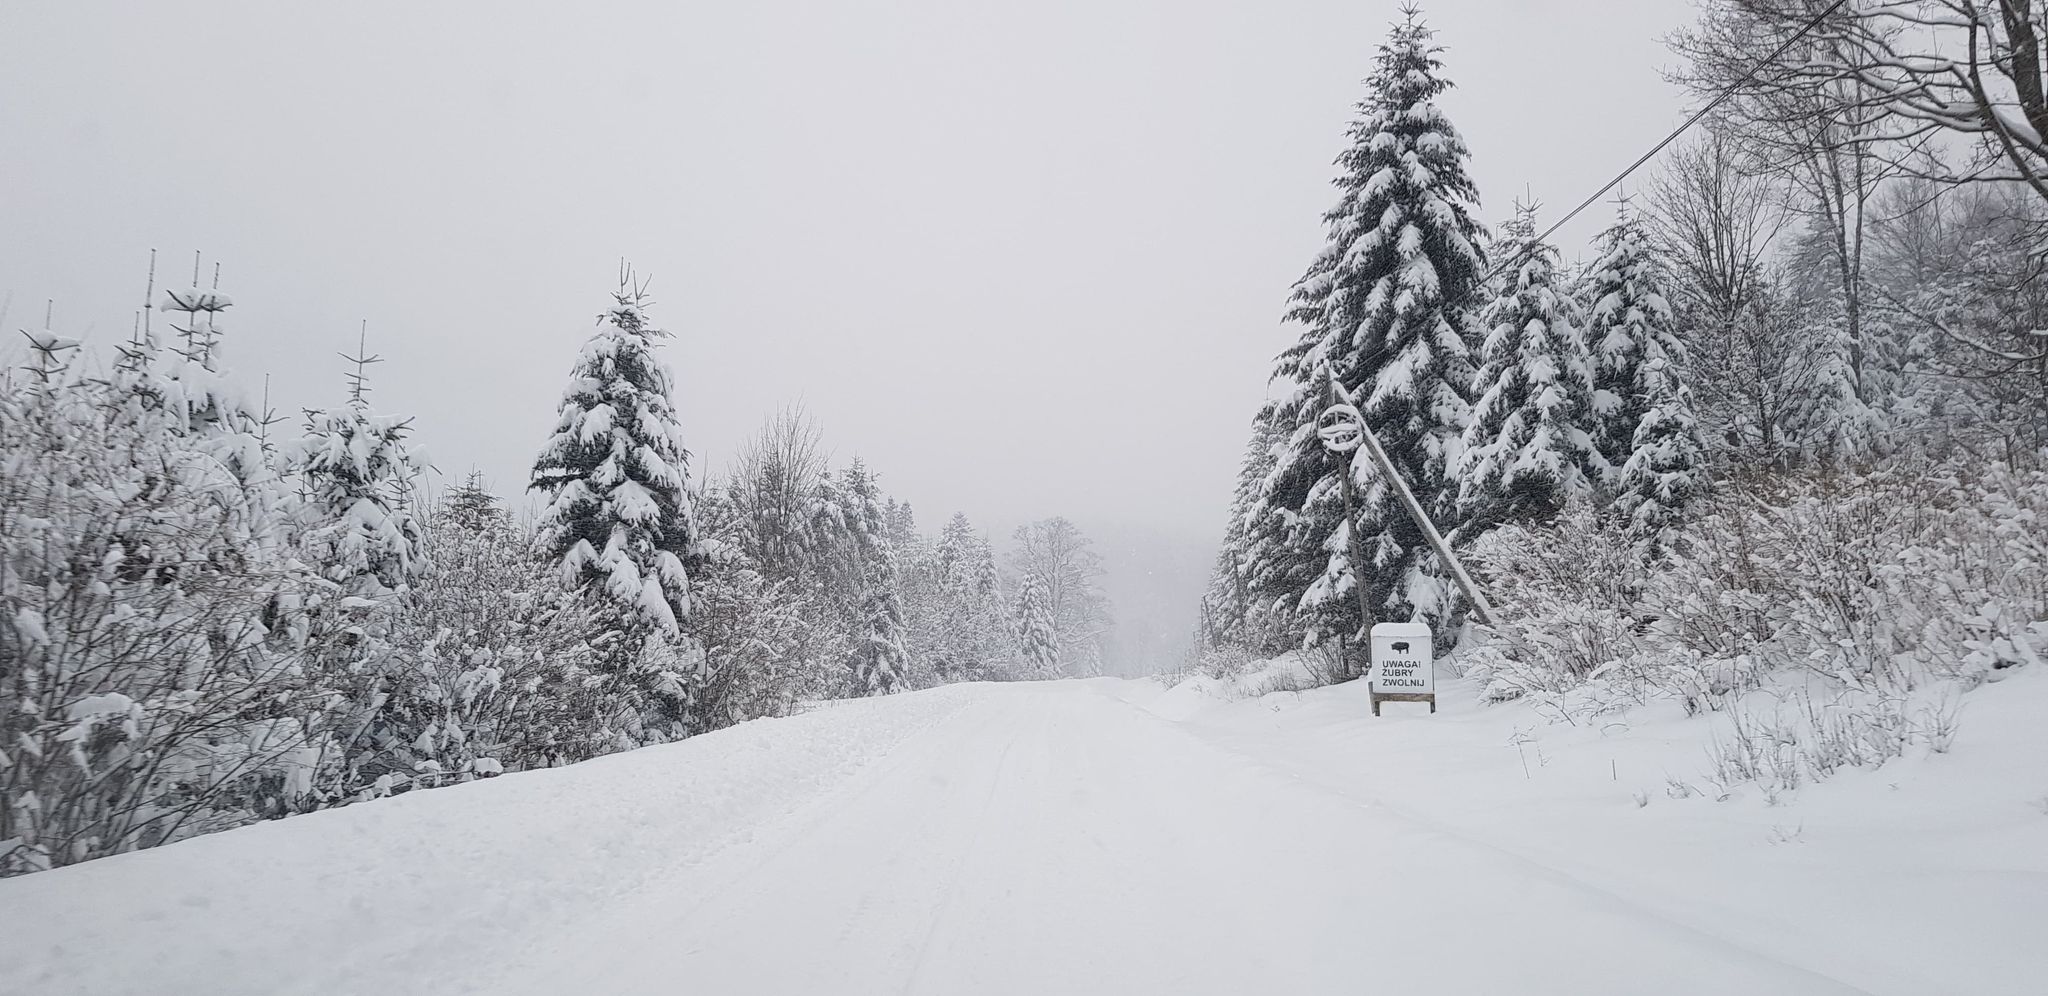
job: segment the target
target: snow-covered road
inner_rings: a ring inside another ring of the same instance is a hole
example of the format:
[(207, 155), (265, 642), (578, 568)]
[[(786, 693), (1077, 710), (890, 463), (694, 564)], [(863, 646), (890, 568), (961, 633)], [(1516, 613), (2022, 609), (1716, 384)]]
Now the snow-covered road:
[[(1107, 681), (963, 687), (853, 703), (561, 770), (523, 774), (285, 821), (0, 883), (0, 993), (1337, 993), (1846, 993), (1888, 990), (1827, 970), (1852, 951), (1793, 956), (1729, 929), (1730, 910), (1681, 916), (1687, 896), (1658, 901), (1379, 801), (1367, 783), (1348, 791), (1245, 748), (1245, 738), (1148, 710), (1158, 686)], [(1906, 977), (1893, 992), (1932, 992), (1923, 983)]]
[[(1259, 993), (1355, 991), (1383, 986), (1406, 992), (1639, 992), (1645, 966), (1683, 966), (1696, 992), (1811, 993), (1847, 991), (1800, 969), (1674, 926), (1610, 896), (1256, 765), (1090, 686), (1070, 684), (994, 688), (815, 808), (700, 874), (677, 877), (553, 944), (519, 992)], [(1588, 957), (1593, 947), (1622, 956)]]

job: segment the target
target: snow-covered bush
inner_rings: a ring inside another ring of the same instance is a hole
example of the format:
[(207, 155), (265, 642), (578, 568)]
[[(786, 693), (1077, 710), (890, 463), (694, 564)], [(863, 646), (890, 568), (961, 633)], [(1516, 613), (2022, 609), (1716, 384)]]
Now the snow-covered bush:
[(1772, 665), (1793, 665), (1814, 671), (1853, 689), (1912, 688), (1930, 678), (1980, 679), (1988, 670), (2038, 662), (2048, 646), (2048, 534), (2048, 473), (1991, 466), (1896, 467), (1859, 474), (1824, 474), (1788, 480), (1776, 493), (1757, 486), (1726, 488), (1686, 530), (1686, 543), (1656, 572), (1642, 594), (1641, 607), (1657, 638), (1718, 657), (1761, 655)]
[(471, 780), (483, 775), (557, 765), (615, 750), (617, 735), (605, 725), (609, 713), (599, 683), (590, 681), (585, 607), (555, 583), (547, 566), (529, 555), (530, 538), (498, 508), (493, 497), (473, 486), (455, 492), (427, 520), (421, 551), (424, 566), (413, 581), (390, 637), (391, 651), (382, 675), (380, 721), (372, 733), (376, 756), (363, 769), (375, 794)]
[(265, 500), (221, 458), (210, 439), (167, 411), (105, 383), (66, 378), (30, 393), (0, 388), (0, 717), (0, 874), (27, 871), (150, 846), (288, 811), (311, 792), (324, 738), (318, 726), (325, 698), (309, 685), (296, 647), (277, 633), (286, 611), (314, 579), (269, 544), (277, 530)]
[(1260, 661), (1258, 655), (1248, 649), (1231, 645), (1204, 647), (1190, 652), (1187, 671), (1214, 679), (1231, 677), (1248, 671)]
[(1559, 695), (1638, 653), (1638, 623), (1632, 607), (1649, 571), (1645, 560), (1623, 537), (1623, 524), (1588, 501), (1575, 501), (1548, 525), (1509, 525), (1485, 534), (1473, 545), (1471, 556), (1497, 606), (1535, 655), (1503, 654), (1496, 643), (1475, 647), (1465, 656), (1467, 670), (1486, 676), (1486, 696), (1498, 700), (1541, 694)]
[(1702, 504), (1657, 557), (1630, 541), (1626, 527), (1589, 509), (1573, 509), (1549, 527), (1501, 529), (1474, 544), (1474, 554), (1505, 618), (1530, 645), (1533, 655), (1507, 654), (1496, 643), (1460, 655), (1493, 698), (1535, 697), (1572, 716), (1661, 697), (1677, 697), (1692, 710), (1721, 709), (1781, 672), (1814, 678), (1832, 714), (1846, 710), (1878, 726), (1880, 706), (1947, 680), (1973, 685), (1998, 669), (2041, 662), (2048, 649), (2048, 474), (1995, 464), (1985, 468), (1899, 466), (1856, 474), (1828, 473), (1732, 480)]
[(717, 728), (750, 719), (791, 714), (803, 701), (826, 696), (836, 675), (819, 664), (823, 660), (836, 660), (844, 643), (814, 622), (826, 611), (813, 596), (788, 578), (771, 578), (755, 568), (743, 552), (732, 546), (715, 544), (707, 549), (696, 574), (693, 633), (705, 652), (705, 670), (698, 696), (697, 720), (704, 729)]
[(1893, 691), (1843, 690), (1817, 698), (1808, 690), (1780, 696), (1758, 695), (1726, 711), (1726, 721), (1709, 748), (1710, 778), (1726, 793), (1732, 784), (1756, 783), (1773, 803), (1780, 795), (1848, 768), (1877, 766), (1918, 746), (1936, 754), (1948, 751), (1957, 730), (1959, 706), (1951, 696), (1916, 696)]

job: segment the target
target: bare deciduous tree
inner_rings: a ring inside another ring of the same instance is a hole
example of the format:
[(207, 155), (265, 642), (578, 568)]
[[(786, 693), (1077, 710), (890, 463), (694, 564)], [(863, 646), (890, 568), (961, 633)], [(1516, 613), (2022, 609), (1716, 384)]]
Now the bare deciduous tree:
[(1710, 129), (1705, 137), (1675, 150), (1649, 191), (1650, 211), (1664, 254), (1674, 266), (1676, 304), (1687, 319), (1679, 328), (1688, 348), (1694, 404), (1703, 421), (1709, 443), (1766, 462), (1783, 460), (1795, 441), (1791, 438), (1809, 401), (1815, 372), (1813, 354), (1793, 305), (1776, 290), (1770, 259), (1791, 218), (1770, 176), (1746, 169), (1736, 139), (1723, 129)]
[(811, 516), (816, 508), (820, 483), (828, 468), (821, 427), (801, 406), (783, 407), (740, 452), (724, 488), (731, 512), (740, 519), (738, 532), (758, 565), (771, 576), (783, 577), (796, 570), (810, 547)]
[(1018, 528), (1014, 535), (1017, 546), (1012, 553), (1012, 566), (1022, 578), (1037, 578), (1044, 587), (1044, 599), (1057, 631), (1061, 666), (1069, 673), (1094, 673), (1100, 670), (1101, 643), (1111, 623), (1108, 603), (1094, 580), (1103, 573), (1100, 558), (1082, 532), (1065, 517), (1053, 517)]
[[(1854, 419), (1889, 405), (1893, 374), (1887, 348), (1867, 326), (1864, 258), (1874, 196), (1885, 181), (1901, 173), (1900, 161), (1917, 147), (1915, 130), (1888, 113), (1868, 84), (1854, 74), (1811, 73), (1804, 67), (1838, 57), (1836, 37), (1828, 26), (1856, 15), (1854, 2), (1823, 18), (1823, 27), (1799, 36), (1829, 5), (1829, 0), (1709, 0), (1695, 26), (1674, 33), (1669, 44), (1688, 61), (1671, 77), (1703, 99), (1729, 95), (1719, 112), (1719, 125), (1735, 142), (1744, 171), (1771, 177), (1784, 196), (1782, 204), (1804, 224), (1810, 265), (1803, 275), (1813, 279), (1823, 272), (1841, 311), (1841, 384), (1829, 386), (1848, 395), (1840, 400), (1846, 417)], [(1799, 37), (1773, 65), (1757, 66), (1757, 52), (1773, 52), (1794, 36)]]

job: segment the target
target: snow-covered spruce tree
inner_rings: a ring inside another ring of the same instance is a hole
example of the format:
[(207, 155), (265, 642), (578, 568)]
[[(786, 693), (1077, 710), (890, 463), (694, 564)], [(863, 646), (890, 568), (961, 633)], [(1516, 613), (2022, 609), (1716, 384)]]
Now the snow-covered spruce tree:
[[(1456, 606), (1420, 530), (1362, 452), (1335, 458), (1325, 452), (1315, 432), (1318, 416), (1333, 399), (1327, 385), (1332, 376), (1349, 390), (1424, 509), (1447, 532), (1456, 522), (1458, 489), (1452, 475), (1470, 413), (1467, 393), (1475, 373), (1471, 345), (1479, 340), (1472, 311), (1484, 288), (1483, 231), (1471, 214), (1478, 197), (1466, 170), (1467, 147), (1434, 101), (1448, 88), (1431, 34), (1411, 5), (1381, 50), (1347, 148), (1339, 157), (1341, 200), (1326, 216), (1327, 245), (1294, 288), (1287, 317), (1303, 326), (1302, 338), (1281, 356), (1275, 377), (1292, 387), (1272, 413), (1290, 431), (1267, 484), (1266, 500), (1293, 514), (1279, 561), (1315, 561), (1323, 568), (1298, 594), (1305, 634), (1311, 641), (1356, 635), (1362, 623), (1353, 586), (1363, 580), (1372, 612), (1380, 620), (1447, 620)], [(1340, 474), (1352, 473), (1356, 494), (1354, 528), (1365, 564), (1352, 566)]]
[(1293, 423), (1302, 404), (1289, 389), (1289, 396), (1263, 405), (1255, 418), (1239, 482), (1245, 496), (1244, 504), (1233, 511), (1242, 532), (1242, 549), (1236, 568), (1242, 579), (1247, 629), (1259, 633), (1262, 648), (1277, 652), (1302, 644), (1307, 633), (1301, 612), (1302, 596), (1327, 563), (1319, 544), (1307, 540), (1300, 510), (1300, 496), (1283, 493), (1281, 487), (1299, 484), (1292, 459), (1300, 442), (1294, 438), (1303, 428)]
[(1014, 635), (1007, 606), (1002, 605), (998, 570), (992, 546), (985, 536), (972, 530), (962, 515), (961, 523), (968, 536), (960, 543), (960, 559), (951, 570), (947, 583), (947, 601), (958, 615), (953, 643), (955, 666), (947, 678), (954, 681), (987, 680), (997, 677), (1014, 654)]
[(159, 411), (164, 407), (164, 392), (158, 381), (162, 359), (162, 344), (152, 330), (146, 329), (138, 318), (129, 341), (116, 345), (116, 359), (107, 384), (113, 392), (108, 401), (117, 406), (133, 406), (140, 410)]
[(284, 448), (287, 461), (297, 473), (302, 498), (296, 507), (296, 547), (325, 584), (303, 603), (307, 658), (313, 674), (334, 696), (326, 726), (332, 745), (319, 776), (323, 802), (389, 791), (394, 749), (403, 746), (412, 732), (386, 710), (393, 702), (412, 693), (405, 687), (415, 676), (392, 656), (391, 632), (404, 597), (423, 565), (424, 526), (413, 510), (414, 483), (424, 467), (407, 442), (410, 418), (371, 413), (363, 367), (377, 359), (359, 354), (347, 405), (324, 411), (307, 410), (304, 436)]
[[(177, 361), (165, 373), (164, 398), (183, 419), (190, 432), (231, 423), (239, 405), (226, 389), (219, 362), (221, 337), (220, 318), (233, 303), (231, 297), (214, 289), (200, 289), (195, 268), (194, 287), (184, 290), (168, 289), (157, 309), (165, 312), (180, 343), (173, 349)], [(154, 341), (144, 334), (148, 359), (155, 359)]]
[(698, 663), (681, 630), (691, 607), (685, 559), (691, 555), (696, 525), (686, 481), (688, 457), (671, 399), (672, 377), (653, 352), (668, 333), (648, 323), (645, 287), (626, 269), (609, 306), (578, 358), (560, 406), (556, 427), (534, 464), (530, 486), (547, 497), (535, 537), (540, 550), (557, 564), (563, 585), (585, 592), (604, 631), (591, 640), (602, 647), (598, 668), (623, 699), (617, 729), (623, 744), (657, 742), (690, 734), (691, 685)]
[(904, 646), (905, 625), (900, 600), (894, 586), (894, 571), (879, 564), (874, 569), (865, 603), (866, 626), (856, 650), (855, 690), (862, 695), (884, 695), (904, 690), (908, 687), (910, 666)]
[(1616, 475), (1614, 506), (1627, 517), (1631, 532), (1655, 549), (1661, 547), (1672, 530), (1682, 521), (1687, 505), (1708, 491), (1708, 468), (1704, 444), (1677, 363), (1656, 348), (1646, 360), (1641, 380), (1649, 403), (1636, 427), (1631, 454)]
[(1024, 678), (1057, 677), (1061, 672), (1059, 639), (1044, 581), (1035, 574), (1026, 576), (1020, 593), (1018, 614), (1019, 642)]
[(323, 577), (333, 583), (341, 597), (370, 601), (404, 592), (419, 560), (423, 528), (412, 507), (416, 480), (425, 467), (408, 442), (411, 417), (372, 414), (360, 381), (349, 403), (337, 409), (307, 411), (304, 436), (286, 449), (292, 466), (298, 473), (302, 489), (300, 541)]
[[(146, 315), (132, 342), (122, 349), (112, 380), (120, 389), (118, 401), (135, 419), (148, 410), (156, 426), (187, 439), (230, 472), (258, 519), (250, 540), (270, 555), (284, 553), (291, 530), (294, 502), (266, 436), (271, 413), (254, 411), (223, 368), (223, 318), (233, 300), (218, 289), (218, 267), (210, 288), (200, 288), (197, 258), (191, 288), (165, 291), (150, 313), (163, 312), (174, 336), (172, 346), (165, 349)], [(290, 597), (277, 605), (281, 630), (299, 631)]]
[(956, 653), (954, 635), (961, 622), (953, 606), (954, 583), (965, 567), (966, 544), (973, 538), (965, 516), (956, 514), (935, 540), (916, 539), (917, 554), (899, 558), (899, 574), (905, 623), (905, 648), (912, 665), (911, 686), (928, 687), (957, 680), (962, 661)]
[(223, 369), (221, 315), (232, 306), (232, 298), (218, 290), (218, 272), (211, 289), (199, 288), (196, 267), (194, 285), (187, 290), (167, 290), (157, 309), (165, 312), (179, 339), (172, 362), (159, 374), (153, 365), (159, 357), (152, 342), (141, 361), (150, 364), (134, 383), (139, 387), (146, 377), (157, 402), (177, 416), (185, 432), (205, 441), (206, 447), (267, 507), (275, 510), (283, 504), (277, 476), (265, 451), (261, 429), (264, 422), (229, 381)]
[(904, 620), (898, 584), (898, 571), (884, 506), (873, 476), (857, 458), (841, 477), (848, 508), (846, 520), (861, 587), (859, 633), (853, 650), (852, 689), (855, 695), (883, 695), (903, 690), (907, 685), (909, 666), (904, 647)]
[(1260, 421), (1247, 443), (1222, 541), (1211, 577), (1202, 600), (1197, 636), (1202, 649), (1262, 647), (1266, 642), (1260, 622), (1266, 613), (1258, 611), (1249, 577), (1252, 563), (1253, 526), (1260, 506), (1264, 481), (1273, 460), (1271, 435)]
[(971, 581), (971, 561), (974, 545), (978, 535), (964, 513), (955, 512), (943, 529), (935, 546), (935, 563), (938, 574), (949, 580)]
[(472, 471), (462, 483), (449, 491), (442, 502), (440, 517), (450, 523), (470, 530), (479, 532), (503, 527), (509, 520), (498, 496), (487, 487), (480, 472)]
[(1595, 416), (1589, 425), (1603, 483), (1611, 486), (1633, 451), (1636, 427), (1651, 406), (1644, 374), (1650, 356), (1680, 356), (1673, 314), (1666, 291), (1666, 278), (1642, 220), (1632, 214), (1624, 201), (1617, 221), (1599, 236), (1599, 256), (1583, 273), (1581, 293), (1587, 312), (1585, 337), (1592, 361)]
[(992, 551), (964, 514), (956, 513), (946, 525), (926, 562), (928, 568), (914, 605), (906, 600), (906, 613), (913, 618), (913, 660), (928, 670), (928, 683), (986, 680), (997, 675), (1011, 655), (1008, 617), (999, 600), (996, 572)]
[(1101, 673), (1105, 638), (1113, 624), (1111, 604), (1096, 581), (1105, 572), (1091, 542), (1071, 520), (1058, 516), (1021, 526), (1012, 534), (1017, 544), (1010, 556), (1016, 576), (1038, 579), (1042, 598), (1055, 628), (1059, 674), (1071, 676), (1089, 676)]
[(973, 631), (980, 649), (981, 678), (997, 678), (1009, 662), (1017, 659), (1018, 628), (1009, 605), (1005, 604), (1001, 578), (993, 544), (985, 535), (976, 535), (971, 550), (971, 593), (981, 621)]
[(921, 555), (926, 542), (925, 537), (918, 530), (913, 509), (909, 503), (890, 497), (884, 502), (883, 517), (892, 548), (900, 561)]
[(1506, 276), (1506, 284), (1481, 316), (1489, 330), (1473, 390), (1476, 400), (1457, 475), (1468, 530), (1553, 516), (1573, 497), (1590, 492), (1588, 468), (1594, 466), (1591, 437), (1586, 428), (1593, 416), (1591, 370), (1574, 303), (1561, 284), (1555, 247), (1538, 242), (1534, 206), (1520, 205), (1494, 248), (1500, 259), (1519, 260)]
[(1652, 540), (1676, 522), (1687, 502), (1706, 488), (1705, 450), (1682, 378), (1685, 360), (1666, 292), (1668, 279), (1640, 221), (1623, 203), (1621, 218), (1601, 236), (1602, 253), (1584, 278), (1590, 306), (1587, 337), (1594, 367), (1593, 439), (1608, 493), (1639, 535)]
[(1000, 597), (1000, 574), (996, 562), (993, 545), (985, 536), (976, 536), (972, 557), (974, 590), (977, 596), (993, 602)]

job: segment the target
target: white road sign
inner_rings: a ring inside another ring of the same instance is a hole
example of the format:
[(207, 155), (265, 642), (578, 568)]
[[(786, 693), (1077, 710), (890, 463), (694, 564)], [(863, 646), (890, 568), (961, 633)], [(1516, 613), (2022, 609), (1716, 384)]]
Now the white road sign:
[(1423, 623), (1380, 623), (1373, 626), (1370, 636), (1371, 690), (1379, 693), (1434, 694), (1433, 654), (1430, 628)]

